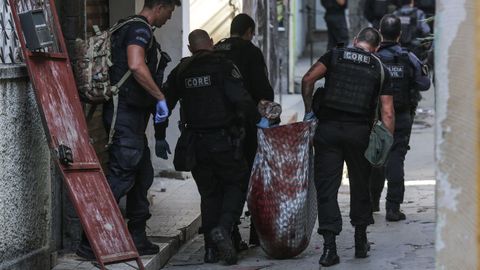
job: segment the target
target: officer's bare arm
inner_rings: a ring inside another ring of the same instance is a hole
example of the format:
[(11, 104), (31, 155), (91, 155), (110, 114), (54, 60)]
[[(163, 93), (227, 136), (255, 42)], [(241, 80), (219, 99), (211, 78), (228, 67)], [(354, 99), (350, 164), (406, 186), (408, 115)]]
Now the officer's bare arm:
[(314, 85), (316, 81), (324, 77), (327, 71), (327, 67), (321, 62), (315, 63), (303, 77), (302, 82), (302, 94), (305, 107), (305, 113), (310, 112), (312, 108), (312, 104)]
[(381, 118), (383, 123), (391, 133), (392, 134), (394, 133), (395, 121), (395, 114), (393, 102), (393, 96), (389, 95), (382, 95), (381, 97), (380, 95), (381, 107)]
[(129, 45), (127, 48), (127, 52), (128, 66), (134, 77), (139, 84), (149, 93), (158, 100), (162, 100), (165, 99), (164, 95), (161, 91), (159, 87), (155, 82), (149, 69), (145, 62), (145, 50), (143, 47), (136, 45)]

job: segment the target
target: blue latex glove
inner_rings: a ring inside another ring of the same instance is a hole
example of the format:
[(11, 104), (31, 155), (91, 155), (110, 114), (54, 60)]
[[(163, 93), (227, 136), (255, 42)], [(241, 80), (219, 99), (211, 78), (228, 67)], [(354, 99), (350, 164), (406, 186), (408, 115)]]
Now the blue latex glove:
[(314, 113), (312, 112), (314, 111), (309, 111), (311, 112), (306, 113), (304, 117), (303, 121), (312, 121), (316, 119), (316, 117)]
[(158, 139), (156, 140), (155, 149), (155, 153), (157, 157), (164, 159), (168, 159), (168, 154), (172, 154), (171, 153), (170, 147), (168, 143), (165, 139)]
[(159, 124), (160, 123), (165, 122), (168, 117), (169, 112), (167, 104), (165, 99), (157, 102), (156, 107), (156, 112), (154, 120), (155, 124)]
[(266, 129), (264, 128), (269, 128), (269, 120), (267, 118), (263, 117), (262, 117), (260, 121), (257, 123), (257, 127), (259, 128)]

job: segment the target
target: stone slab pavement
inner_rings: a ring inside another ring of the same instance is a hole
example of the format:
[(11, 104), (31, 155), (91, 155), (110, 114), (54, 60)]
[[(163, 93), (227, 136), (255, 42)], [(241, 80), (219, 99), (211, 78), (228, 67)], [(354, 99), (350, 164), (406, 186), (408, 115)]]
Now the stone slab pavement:
[[(154, 182), (151, 188), (148, 196), (151, 206), (151, 211), (152, 217), (148, 222), (147, 234), (152, 241), (160, 246), (160, 253), (153, 256), (142, 256), (141, 258), (146, 270), (158, 270), (176, 253), (182, 245), (191, 239), (197, 234), (200, 223), (200, 212), (199, 197), (197, 189), (193, 179), (182, 180), (178, 180), (163, 178), (155, 178)], [(59, 255), (57, 264), (52, 270), (91, 270), (98, 269), (96, 262), (86, 261), (71, 253)], [(108, 265), (106, 269), (113, 270), (128, 270), (136, 269), (137, 266), (135, 262), (124, 263)]]
[[(353, 228), (349, 223), (348, 213), (349, 203), (349, 191), (348, 186), (344, 185), (340, 188), (339, 198), (344, 222), (343, 231), (337, 239), (338, 248), (341, 264), (327, 268), (334, 270), (347, 269), (383, 269), (387, 270), (402, 269), (414, 270), (419, 269), (434, 269), (435, 208), (434, 199), (434, 193), (435, 185), (428, 185), (406, 186), (406, 199), (402, 209), (407, 214), (407, 220), (400, 222), (386, 222), (383, 205), (380, 213), (374, 213), (375, 224), (368, 228), (368, 237), (373, 246), (369, 257), (365, 259), (354, 259), (354, 251)], [(241, 254), (239, 264), (234, 266), (226, 266), (219, 264), (203, 264), (203, 236), (198, 236), (189, 242), (170, 260), (165, 269), (172, 270), (219, 270), (223, 269), (242, 270), (264, 269), (273, 270), (301, 269), (303, 270), (320, 269), (318, 261), (322, 251), (323, 240), (314, 230), (309, 247), (300, 255), (295, 258), (286, 260), (275, 260), (268, 257), (260, 247), (251, 249)], [(244, 216), (241, 231), (244, 238), (248, 238), (248, 221)]]

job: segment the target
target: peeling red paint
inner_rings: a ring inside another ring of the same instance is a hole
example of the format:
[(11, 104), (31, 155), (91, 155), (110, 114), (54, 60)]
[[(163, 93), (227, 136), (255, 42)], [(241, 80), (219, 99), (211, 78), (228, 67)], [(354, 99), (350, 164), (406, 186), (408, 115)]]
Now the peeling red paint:
[[(17, 31), (31, 80), (39, 106), (44, 126), (47, 131), (50, 148), (55, 151), (59, 145), (65, 145), (72, 149), (73, 157), (73, 164), (66, 166), (60, 163), (57, 157), (56, 162), (61, 171), (72, 201), (101, 267), (105, 269), (104, 264), (128, 260), (137, 260), (140, 269), (144, 269), (117, 204), (112, 194), (93, 147), (90, 143), (88, 131), (82, 107), (79, 98), (75, 82), (64, 41), (60, 38), (58, 46), (62, 52), (50, 53), (39, 53), (31, 52), (26, 48), (22, 31)], [(57, 37), (62, 37), (53, 0), (51, 0), (50, 5)], [(9, 0), (16, 28), (21, 30), (17, 13), (17, 3), (13, 0)]]

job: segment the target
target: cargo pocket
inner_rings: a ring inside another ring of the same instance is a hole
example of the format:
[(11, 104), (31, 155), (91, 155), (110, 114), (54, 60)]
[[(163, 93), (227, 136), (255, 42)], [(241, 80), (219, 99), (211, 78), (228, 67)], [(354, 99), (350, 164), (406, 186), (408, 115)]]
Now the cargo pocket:
[(111, 151), (115, 161), (121, 169), (126, 171), (130, 171), (138, 169), (141, 159), (143, 155), (143, 149), (135, 148), (127, 146), (117, 145), (119, 146), (112, 147)]

